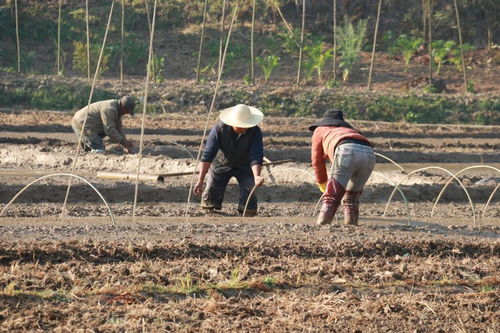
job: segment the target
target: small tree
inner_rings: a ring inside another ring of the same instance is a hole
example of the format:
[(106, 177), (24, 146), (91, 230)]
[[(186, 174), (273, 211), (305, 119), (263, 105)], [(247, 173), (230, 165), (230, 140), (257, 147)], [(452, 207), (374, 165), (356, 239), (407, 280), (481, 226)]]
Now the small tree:
[(333, 49), (327, 48), (325, 42), (318, 41), (308, 46), (304, 47), (304, 51), (308, 59), (305, 62), (305, 67), (308, 72), (307, 74), (307, 78), (309, 81), (315, 69), (318, 77), (318, 81), (322, 82), (322, 72), (325, 65), (326, 61), (333, 57)]
[(367, 20), (359, 20), (355, 26), (346, 19), (344, 25), (338, 28), (338, 45), (341, 55), (341, 60), (338, 67), (342, 70), (343, 81), (347, 81), (352, 70), (358, 65), (360, 58), (360, 52), (366, 36), (367, 28)]
[(432, 42), (432, 49), (433, 51), (432, 58), (434, 62), (437, 66), (436, 75), (439, 75), (441, 67), (442, 64), (447, 61), (447, 58), (450, 53), (456, 48), (456, 44), (453, 40), (447, 41), (440, 40), (436, 40)]
[(405, 63), (405, 71), (407, 71), (411, 59), (415, 53), (423, 43), (423, 38), (413, 38), (403, 34), (398, 37), (396, 43), (396, 47), (402, 55), (404, 59)]
[(267, 83), (268, 80), (273, 71), (279, 64), (280, 59), (278, 56), (274, 55), (268, 55), (270, 56), (262, 57), (258, 57), (257, 56), (256, 61), (259, 65), (263, 71), (264, 73), (265, 82)]

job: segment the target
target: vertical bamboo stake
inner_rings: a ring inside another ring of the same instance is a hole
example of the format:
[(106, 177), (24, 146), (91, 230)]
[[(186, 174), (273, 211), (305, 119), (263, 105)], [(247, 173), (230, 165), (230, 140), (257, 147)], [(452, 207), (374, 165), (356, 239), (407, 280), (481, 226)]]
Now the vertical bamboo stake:
[(432, 0), (428, 0), (428, 5), (429, 3), (428, 10), (428, 30), (429, 28), (428, 34), (429, 38), (428, 39), (429, 59), (429, 85), (431, 88), (433, 84), (432, 61), (433, 63), (432, 48)]
[(58, 5), (58, 23), (57, 42), (57, 75), (60, 75), (61, 71), (60, 65), (60, 61), (61, 37), (61, 12), (62, 0), (59, 0)]
[(86, 44), (87, 50), (87, 64), (88, 80), (90, 83), (91, 79), (91, 75), (90, 56), (90, 38), (89, 19), (89, 11), (88, 0), (86, 0), (86, 32), (87, 46)]
[(205, 33), (206, 19), (206, 14), (207, 10), (208, 0), (205, 0), (204, 4), (203, 17), (202, 29), (201, 33), (199, 50), (198, 55), (197, 65), (196, 74), (196, 83), (199, 83), (199, 74), (201, 62), (201, 58), (203, 47), (203, 42)]
[(147, 108), (147, 102), (149, 87), (149, 77), (151, 73), (151, 64), (153, 53), (153, 46), (155, 26), (155, 21), (157, 5), (157, 0), (155, 0), (154, 3), (153, 14), (150, 37), (149, 50), (147, 69), (146, 81), (144, 97), (142, 117), (141, 125), (141, 129), (139, 151), (139, 157), (136, 178), (134, 197), (133, 212), (133, 220), (135, 223), (136, 210), (138, 195), (139, 177), (141, 166), (143, 150), (144, 143), (143, 142), (144, 132), (145, 116)]
[(121, 17), (121, 35), (120, 54), (120, 84), (123, 85), (123, 77), (124, 67), (123, 59), (124, 39), (124, 30), (125, 10), (125, 0), (122, 0)]
[(280, 17), (285, 25), (286, 28), (290, 34), (291, 35), (293, 36), (293, 31), (290, 25), (285, 18), (281, 10), (275, 0), (273, 0), (273, 3)]
[(491, 50), (492, 48), (492, 43), (493, 45), (492, 38), (492, 30), (489, 24), (487, 24), (487, 46), (488, 50)]
[(336, 18), (336, 0), (333, 0), (333, 82), (335, 85), (336, 81), (336, 65), (337, 51), (336, 32), (337, 23)]
[(371, 88), (371, 83), (372, 75), (374, 60), (377, 39), (378, 29), (380, 17), (381, 10), (382, 0), (379, 0), (376, 23), (375, 28), (373, 44), (371, 59), (369, 74), (368, 83), (368, 90), (372, 89)]
[[(144, 1), (145, 5), (146, 13), (148, 21), (148, 26), (150, 34), (152, 33), (151, 21), (150, 17), (149, 10), (148, 0), (146, 0)], [(154, 56), (154, 47), (153, 49), (152, 60), (151, 64), (152, 68), (152, 79), (155, 83), (156, 81), (156, 72), (155, 68), (156, 66)]]
[(423, 29), (423, 36), (424, 46), (427, 38), (426, 30), (427, 20), (426, 2), (428, 0), (422, 0), (422, 11)]
[(221, 70), (222, 55), (223, 51), (224, 33), (224, 28), (225, 14), (226, 0), (223, 0), (222, 11), (221, 21), (220, 26), (221, 24), (220, 42), (219, 47), (220, 45), (219, 51), (218, 70), (219, 73)]
[(250, 53), (251, 60), (250, 75), (250, 79), (253, 84), (254, 80), (254, 32), (255, 20), (256, 0), (253, 0), (252, 9), (252, 13), (251, 32), (250, 48), (251, 54)]
[(302, 21), (302, 27), (300, 44), (299, 57), (298, 68), (297, 77), (297, 81), (296, 83), (298, 87), (300, 83), (301, 65), (303, 50), (304, 36), (305, 24), (305, 16), (306, 4), (306, 0), (302, 0), (303, 2)]
[(18, 15), (18, 7), (17, 0), (15, 0), (15, 14), (16, 32), (17, 51), (17, 72), (20, 72), (21, 67), (20, 50), (19, 32)]
[(457, 2), (458, 1), (454, 0), (454, 4), (456, 13), (457, 24), (459, 41), (460, 45), (461, 57), (463, 74), (464, 78), (464, 88), (467, 93), (468, 91), (468, 84), (466, 68), (464, 57), (463, 46), (461, 29), (460, 20)]

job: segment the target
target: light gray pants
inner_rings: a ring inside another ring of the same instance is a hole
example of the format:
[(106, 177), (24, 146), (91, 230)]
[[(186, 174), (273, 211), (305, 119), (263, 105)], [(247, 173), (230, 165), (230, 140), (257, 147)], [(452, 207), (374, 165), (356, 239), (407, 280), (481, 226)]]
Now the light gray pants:
[(362, 145), (354, 143), (346, 143), (337, 146), (334, 157), (334, 162), (331, 169), (331, 173), (330, 177), (335, 179), (339, 183), (348, 191), (355, 192), (361, 191), (368, 180), (375, 166), (375, 156), (372, 147)]

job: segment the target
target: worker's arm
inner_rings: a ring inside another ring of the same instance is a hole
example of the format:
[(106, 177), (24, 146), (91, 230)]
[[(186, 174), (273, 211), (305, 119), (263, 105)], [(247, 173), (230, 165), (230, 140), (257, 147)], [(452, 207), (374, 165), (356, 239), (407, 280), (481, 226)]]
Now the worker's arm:
[(257, 127), (251, 143), (249, 152), (250, 156), (250, 164), (251, 166), (255, 184), (256, 186), (260, 186), (264, 183), (264, 179), (261, 175), (262, 166), (264, 157), (263, 146), (263, 138), (262, 133), (259, 127)]
[(261, 186), (264, 182), (264, 177), (261, 176), (262, 164), (255, 164), (253, 165), (252, 166), (252, 172), (254, 177), (254, 181), (256, 186)]
[(201, 195), (203, 191), (204, 187), (205, 178), (211, 164), (211, 162), (205, 162), (201, 161), (199, 165), (200, 166), (200, 170), (197, 183), (196, 184), (194, 188), (194, 193), (197, 195)]
[(318, 129), (318, 127), (314, 132), (312, 137), (311, 158), (312, 164), (315, 174), (317, 182), (320, 187), (320, 189), (324, 188), (328, 179), (326, 168), (326, 164), (324, 158), (325, 155), (323, 149), (322, 136)]
[(127, 153), (132, 153), (133, 143), (127, 139), (126, 138), (124, 131), (121, 117), (119, 117), (117, 122), (116, 123), (116, 128), (119, 134), (120, 133), (124, 138), (124, 139), (121, 143)]
[(203, 191), (204, 187), (205, 178), (213, 160), (218, 152), (220, 145), (220, 134), (218, 130), (218, 126), (216, 124), (212, 129), (208, 135), (206, 145), (199, 164), (200, 170), (197, 183), (194, 188), (194, 193), (197, 195), (201, 195)]
[(110, 142), (123, 144), (127, 142), (125, 136), (121, 133), (119, 131), (117, 127), (117, 123), (116, 119), (118, 111), (112, 108), (108, 108), (110, 109), (105, 109), (101, 111), (101, 118), (103, 125), (105, 133), (110, 139)]

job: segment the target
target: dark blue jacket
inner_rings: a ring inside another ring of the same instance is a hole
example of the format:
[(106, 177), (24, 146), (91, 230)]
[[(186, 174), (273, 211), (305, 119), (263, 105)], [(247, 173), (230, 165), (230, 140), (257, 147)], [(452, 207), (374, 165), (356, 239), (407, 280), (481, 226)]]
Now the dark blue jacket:
[(219, 121), (212, 129), (209, 134), (201, 160), (203, 162), (211, 162), (215, 172), (223, 172), (231, 170), (232, 168), (249, 169), (254, 165), (263, 163), (263, 142), (261, 129), (257, 126), (250, 128), (243, 134), (238, 136), (234, 131), (232, 127)]

